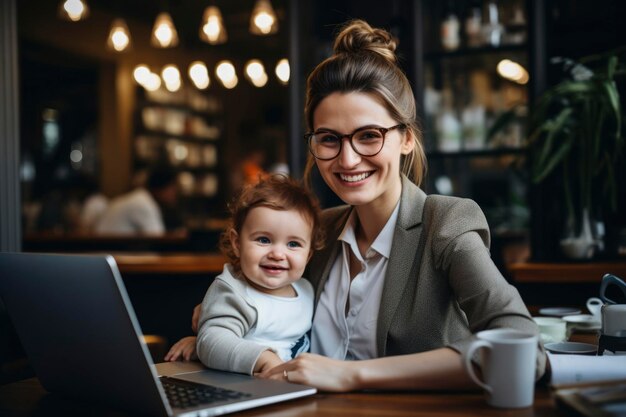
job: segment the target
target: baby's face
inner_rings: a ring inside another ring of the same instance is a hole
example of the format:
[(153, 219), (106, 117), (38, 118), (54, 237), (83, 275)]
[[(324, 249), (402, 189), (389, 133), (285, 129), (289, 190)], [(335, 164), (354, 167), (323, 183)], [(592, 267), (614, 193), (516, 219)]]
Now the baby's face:
[(310, 221), (295, 210), (276, 210), (265, 207), (254, 207), (248, 214), (245, 220), (240, 235), (233, 237), (240, 260), (242, 273), (256, 289), (274, 295), (293, 295), (290, 284), (302, 276), (311, 251), (312, 226)]

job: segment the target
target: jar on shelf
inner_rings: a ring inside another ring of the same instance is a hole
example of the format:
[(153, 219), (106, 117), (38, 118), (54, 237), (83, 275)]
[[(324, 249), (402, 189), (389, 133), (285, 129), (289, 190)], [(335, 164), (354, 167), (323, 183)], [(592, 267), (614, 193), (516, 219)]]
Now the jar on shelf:
[(443, 49), (447, 51), (452, 51), (458, 49), (460, 45), (460, 22), (451, 4), (449, 2), (445, 16), (441, 23), (441, 40)]
[(464, 30), (466, 38), (467, 46), (471, 48), (478, 47), (482, 45), (483, 41), (481, 29), (482, 25), (482, 13), (479, 4), (473, 3), (469, 8), (465, 19), (464, 26)]

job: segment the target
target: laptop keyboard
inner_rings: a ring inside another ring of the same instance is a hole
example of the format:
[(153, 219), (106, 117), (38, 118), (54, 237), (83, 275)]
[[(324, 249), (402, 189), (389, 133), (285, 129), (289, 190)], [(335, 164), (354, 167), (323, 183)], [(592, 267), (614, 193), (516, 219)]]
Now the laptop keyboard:
[(251, 394), (208, 385), (200, 384), (162, 376), (160, 379), (170, 404), (174, 408), (189, 408), (224, 401), (230, 401), (248, 398), (252, 396)]

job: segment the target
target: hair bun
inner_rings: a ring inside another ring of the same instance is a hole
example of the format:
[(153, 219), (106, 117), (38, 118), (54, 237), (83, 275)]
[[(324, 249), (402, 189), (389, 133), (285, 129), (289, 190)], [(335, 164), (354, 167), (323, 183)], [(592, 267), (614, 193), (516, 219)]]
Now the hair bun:
[(397, 43), (394, 37), (387, 31), (383, 29), (373, 28), (366, 22), (362, 20), (354, 20), (347, 23), (342, 29), (335, 40), (334, 49), (335, 54), (349, 53), (361, 53), (365, 51), (375, 53), (381, 55), (386, 59), (392, 62), (396, 62), (396, 57), (395, 52)]

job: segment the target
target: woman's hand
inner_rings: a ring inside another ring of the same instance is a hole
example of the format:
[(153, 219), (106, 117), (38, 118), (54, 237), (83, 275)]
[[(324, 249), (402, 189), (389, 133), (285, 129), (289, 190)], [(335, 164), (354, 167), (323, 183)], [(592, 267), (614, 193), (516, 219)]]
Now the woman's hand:
[(197, 360), (198, 358), (196, 351), (196, 336), (188, 336), (190, 337), (185, 337), (180, 340), (171, 347), (169, 351), (164, 358), (165, 361), (176, 361), (180, 359), (188, 361), (191, 360)]
[(325, 391), (343, 392), (359, 389), (358, 382), (358, 371), (357, 362), (349, 361), (341, 361), (314, 354), (303, 353), (296, 358), (290, 361), (275, 367), (258, 375), (258, 377), (282, 380), (286, 379), (291, 382), (312, 386)]

